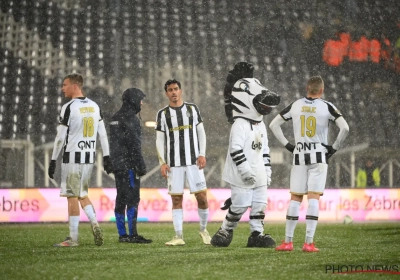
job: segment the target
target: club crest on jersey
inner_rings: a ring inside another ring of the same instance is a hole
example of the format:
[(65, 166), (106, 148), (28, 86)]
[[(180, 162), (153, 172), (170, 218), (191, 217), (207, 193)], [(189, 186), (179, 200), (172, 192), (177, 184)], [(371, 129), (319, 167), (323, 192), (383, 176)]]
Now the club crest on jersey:
[(190, 118), (192, 117), (192, 114), (188, 111), (187, 110), (186, 115), (189, 119)]

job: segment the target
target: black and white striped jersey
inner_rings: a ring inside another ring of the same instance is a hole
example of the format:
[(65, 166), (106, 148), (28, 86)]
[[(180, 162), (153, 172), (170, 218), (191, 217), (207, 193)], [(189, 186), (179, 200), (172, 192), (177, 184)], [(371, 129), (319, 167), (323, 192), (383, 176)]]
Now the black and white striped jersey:
[(75, 98), (63, 105), (59, 118), (59, 124), (68, 127), (67, 135), (65, 139), (63, 158), (63, 163), (94, 163), (95, 161), (96, 144), (99, 122), (103, 121), (103, 120), (98, 104), (86, 97), (82, 98)]
[(342, 116), (341, 114), (333, 104), (325, 100), (308, 98), (304, 97), (294, 102), (280, 112), (281, 117), (286, 121), (291, 120), (293, 121), (293, 127), (295, 142), (295, 147), (293, 161), (293, 165), (305, 165), (317, 163), (326, 163), (325, 152), (326, 154), (326, 148), (321, 145), (321, 143), (328, 145), (328, 135), (329, 121), (333, 121)]
[(195, 165), (199, 152), (199, 142), (196, 127), (199, 124), (203, 122), (198, 108), (195, 104), (184, 102), (182, 106), (178, 107), (172, 107), (168, 106), (158, 111), (155, 130), (164, 132), (166, 137), (167, 155), (167, 164), (172, 167)]

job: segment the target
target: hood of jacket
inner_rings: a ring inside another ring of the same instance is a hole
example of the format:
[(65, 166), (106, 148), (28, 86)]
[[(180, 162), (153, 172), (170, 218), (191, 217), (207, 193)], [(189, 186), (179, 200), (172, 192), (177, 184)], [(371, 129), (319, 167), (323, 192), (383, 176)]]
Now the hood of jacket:
[(134, 111), (135, 114), (139, 113), (141, 109), (141, 100), (145, 98), (145, 94), (139, 89), (135, 88), (129, 88), (123, 92), (122, 99), (123, 103), (122, 105), (125, 109), (129, 109)]

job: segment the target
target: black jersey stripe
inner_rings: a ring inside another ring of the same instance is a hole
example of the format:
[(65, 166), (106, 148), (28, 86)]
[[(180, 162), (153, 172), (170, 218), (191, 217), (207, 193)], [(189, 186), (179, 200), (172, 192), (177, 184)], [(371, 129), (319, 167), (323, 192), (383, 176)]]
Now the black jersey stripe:
[[(186, 165), (186, 161), (185, 142), (185, 134), (183, 129), (180, 129), (179, 132), (179, 150), (180, 164), (182, 165)], [(182, 110), (176, 110), (178, 127), (183, 127), (184, 125), (183, 119)]]
[(70, 153), (68, 152), (64, 152), (63, 155), (62, 162), (65, 163), (69, 163)]
[(70, 102), (67, 106), (66, 108), (63, 116), (60, 116), (60, 118), (59, 123), (64, 125), (67, 126), (68, 126), (68, 124), (71, 112), (71, 104), (74, 102)]
[(197, 116), (198, 120), (198, 124), (202, 123), (203, 121), (201, 117), (200, 112), (196, 104), (192, 103), (187, 103), (185, 104), (190, 105), (186, 107), (192, 106), (194, 109), (195, 107), (195, 109)]
[(295, 165), (300, 165), (299, 156), (299, 154), (295, 154), (294, 158), (295, 156)]
[(164, 110), (166, 121), (168, 131), (169, 135), (169, 148), (170, 154), (169, 152), (170, 162), (170, 166), (173, 167), (175, 166), (175, 140), (172, 122), (171, 117), (170, 109), (168, 108)]
[(322, 163), (322, 153), (320, 152), (316, 152), (316, 157), (317, 163)]
[(75, 158), (74, 163), (81, 163), (81, 152), (75, 152)]
[(157, 121), (156, 125), (155, 130), (162, 131), (161, 124), (162, 112), (163, 114), (164, 110), (160, 110), (157, 114), (157, 118), (156, 123)]
[(293, 118), (288, 118), (288, 119), (283, 116), (288, 113), (291, 109), (292, 105), (294, 102), (293, 102), (290, 104), (284, 109), (280, 112), (281, 117), (286, 121), (290, 120), (291, 119)]
[(188, 105), (187, 108), (189, 123), (189, 139), (190, 145), (191, 163), (192, 165), (196, 163), (196, 158), (193, 133), (193, 128), (194, 130), (193, 123), (193, 114), (192, 105)]
[(324, 100), (321, 100), (328, 106), (328, 110), (331, 115), (335, 118), (335, 120), (340, 117), (343, 115), (339, 114), (341, 113), (336, 110), (335, 109), (330, 103)]
[(311, 158), (310, 153), (305, 153), (304, 156), (305, 163), (306, 165), (310, 165), (311, 163)]

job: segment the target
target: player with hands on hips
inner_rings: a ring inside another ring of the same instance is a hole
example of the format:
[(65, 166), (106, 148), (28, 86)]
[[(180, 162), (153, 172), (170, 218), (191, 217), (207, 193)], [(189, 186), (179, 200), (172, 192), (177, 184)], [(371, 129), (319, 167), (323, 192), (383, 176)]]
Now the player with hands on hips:
[[(270, 128), (275, 136), (279, 141), (289, 152), (293, 153), (293, 159), (290, 180), (290, 188), (291, 198), (287, 212), (286, 221), (285, 239), (281, 245), (275, 248), (278, 251), (292, 251), (294, 231), (299, 217), (300, 205), (303, 199), (303, 195), (307, 195), (308, 199), (308, 205), (306, 217), (306, 235), (304, 244), (302, 250), (306, 252), (317, 252), (320, 250), (314, 246), (314, 237), (319, 215), (319, 198), (323, 194), (325, 187), (329, 158), (342, 146), (350, 128), (342, 115), (332, 103), (321, 99), (324, 91), (324, 84), (323, 79), (319, 76), (315, 76), (310, 78), (307, 84), (307, 96), (300, 99), (292, 103), (280, 112), (273, 120), (270, 124)], [(289, 120), (293, 120), (293, 128), (295, 145), (291, 144), (286, 138), (282, 132), (281, 125)], [(332, 146), (328, 145), (328, 128), (330, 122), (334, 122), (340, 130), (335, 141)]]

